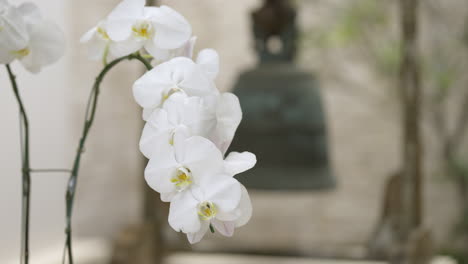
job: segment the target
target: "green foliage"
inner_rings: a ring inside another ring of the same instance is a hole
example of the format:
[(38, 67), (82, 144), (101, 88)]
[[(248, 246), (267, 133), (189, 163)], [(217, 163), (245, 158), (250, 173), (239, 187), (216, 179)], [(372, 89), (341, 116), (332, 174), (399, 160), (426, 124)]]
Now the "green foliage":
[(324, 42), (330, 46), (335, 47), (345, 46), (362, 39), (364, 34), (366, 34), (366, 28), (370, 26), (375, 27), (379, 27), (385, 25), (387, 22), (387, 16), (379, 1), (373, 0), (362, 0), (358, 1), (353, 1), (344, 11), (337, 21), (328, 32), (323, 35)]
[(447, 99), (447, 97), (450, 91), (454, 86), (456, 81), (459, 76), (459, 72), (452, 65), (453, 63), (449, 62), (447, 58), (449, 57), (444, 52), (438, 51), (433, 52), (431, 57), (422, 57), (422, 74), (423, 78), (427, 79), (433, 88), (434, 89), (433, 93), (432, 100), (437, 105)]
[(380, 71), (385, 74), (395, 74), (398, 72), (401, 61), (402, 56), (401, 55), (401, 41), (389, 41), (384, 44), (376, 47), (375, 56), (376, 64), (379, 70)]

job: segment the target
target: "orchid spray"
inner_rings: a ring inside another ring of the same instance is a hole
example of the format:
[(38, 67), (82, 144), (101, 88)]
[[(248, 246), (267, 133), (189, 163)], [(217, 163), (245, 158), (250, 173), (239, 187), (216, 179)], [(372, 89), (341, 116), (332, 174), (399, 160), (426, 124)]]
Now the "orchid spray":
[[(82, 153), (96, 114), (101, 84), (108, 72), (119, 63), (129, 60), (138, 60), (148, 71), (135, 82), (132, 89), (135, 101), (142, 107), (142, 118), (146, 123), (143, 130), (139, 146), (142, 154), (149, 159), (144, 175), (147, 184), (161, 195), (161, 200), (170, 203), (168, 224), (176, 231), (185, 233), (190, 243), (198, 243), (209, 230), (231, 237), (236, 227), (244, 226), (252, 215), (252, 206), (247, 190), (234, 176), (253, 167), (256, 162), (256, 156), (249, 152), (238, 152), (226, 153), (242, 118), (242, 113), (238, 98), (233, 93), (222, 93), (216, 88), (215, 81), (219, 71), (219, 54), (213, 49), (202, 49), (195, 58), (193, 53), (196, 37), (192, 36), (191, 25), (181, 14), (167, 6), (145, 6), (145, 0), (123, 0), (109, 14), (82, 36), (81, 42), (87, 45), (89, 59), (103, 61), (104, 67), (96, 78), (89, 97), (82, 133), (72, 168), (61, 172), (70, 172), (66, 193), (66, 239), (63, 262), (73, 263), (72, 242), (72, 223), (73, 207)], [(20, 108), (22, 131), (21, 135), (23, 186), (23, 222), (22, 257), (23, 263), (28, 263), (28, 240), (30, 173), (34, 172), (29, 165), (29, 129), (26, 111), (21, 99), (15, 77), (9, 64), (16, 59), (29, 71), (36, 73), (43, 67), (57, 61), (63, 53), (64, 45), (63, 34), (55, 24), (42, 18), (36, 6), (32, 2), (13, 7), (5, 0), (0, 0), (0, 63), (5, 64)]]

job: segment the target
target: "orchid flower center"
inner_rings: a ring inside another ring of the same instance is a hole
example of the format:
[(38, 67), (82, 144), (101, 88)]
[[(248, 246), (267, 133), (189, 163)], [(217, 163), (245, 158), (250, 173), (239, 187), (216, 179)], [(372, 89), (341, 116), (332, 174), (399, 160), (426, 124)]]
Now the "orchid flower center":
[(151, 23), (148, 21), (142, 20), (144, 21), (140, 21), (133, 25), (132, 30), (133, 33), (135, 37), (139, 39), (146, 40), (150, 39), (153, 35), (154, 33), (154, 29)]
[(192, 176), (191, 172), (188, 168), (182, 167), (181, 167), (177, 169), (175, 176), (171, 178), (171, 182), (175, 184), (175, 185), (179, 191), (183, 191), (184, 190), (192, 184), (191, 176)]
[(30, 49), (28, 48), (22, 48), (24, 49), (13, 51), (12, 52), (12, 53), (16, 58), (21, 59), (29, 55), (30, 53)]
[(217, 209), (215, 205), (211, 202), (206, 201), (201, 203), (198, 206), (198, 214), (202, 220), (210, 220), (215, 217), (217, 213)]
[(98, 27), (96, 30), (99, 36), (104, 40), (110, 40), (110, 38), (106, 30), (101, 27)]

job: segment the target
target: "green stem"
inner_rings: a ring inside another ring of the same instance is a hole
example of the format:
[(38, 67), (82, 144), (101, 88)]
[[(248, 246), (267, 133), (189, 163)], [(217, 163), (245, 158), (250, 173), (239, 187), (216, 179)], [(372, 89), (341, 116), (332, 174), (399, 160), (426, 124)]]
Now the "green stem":
[(30, 195), (31, 189), (30, 166), (29, 143), (29, 123), (25, 108), (21, 98), (15, 76), (12, 71), (10, 65), (7, 64), (6, 67), (13, 90), (19, 106), (20, 114), (20, 125), (21, 129), (20, 136), (22, 159), (22, 216), (21, 239), (21, 263), (28, 264), (29, 260), (29, 230), (30, 208)]
[(105, 65), (105, 66), (96, 79), (91, 92), (88, 102), (85, 117), (84, 125), (81, 138), (79, 143), (68, 183), (66, 195), (66, 242), (63, 263), (65, 262), (65, 254), (67, 257), (70, 264), (73, 264), (72, 243), (72, 218), (73, 206), (77, 183), (78, 174), (81, 160), (81, 156), (84, 151), (84, 146), (95, 117), (100, 89), (100, 86), (105, 76), (111, 69), (122, 61), (127, 60), (133, 60), (135, 59), (143, 63), (147, 70), (151, 70), (152, 68), (151, 64), (139, 54), (135, 53), (130, 55), (118, 58)]

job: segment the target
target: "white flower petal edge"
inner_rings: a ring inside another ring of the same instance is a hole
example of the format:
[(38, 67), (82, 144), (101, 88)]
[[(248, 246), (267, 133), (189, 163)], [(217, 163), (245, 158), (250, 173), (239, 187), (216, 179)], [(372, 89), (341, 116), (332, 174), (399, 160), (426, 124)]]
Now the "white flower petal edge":
[(225, 164), (224, 162), (226, 172), (230, 175), (235, 175), (246, 171), (254, 167), (257, 161), (255, 154), (254, 154), (250, 152), (241, 152), (243, 153), (236, 152), (232, 152), (228, 154), (228, 155), (225, 159)]
[(211, 49), (205, 49), (199, 52), (197, 57), (196, 62), (206, 73), (210, 78), (214, 80), (217, 76), (219, 72), (219, 67), (220, 61), (218, 53), (215, 50)]
[(215, 118), (215, 128), (207, 137), (214, 142), (222, 152), (224, 154), (225, 154), (230, 145), (232, 141), (236, 131), (242, 119), (242, 112), (239, 100), (235, 94), (229, 93), (224, 93), (215, 97), (211, 97), (209, 102), (212, 114)]
[(25, 68), (34, 73), (39, 72), (42, 68), (55, 62), (61, 57), (63, 56), (65, 49), (65, 42), (64, 35), (60, 28), (54, 23), (50, 21), (44, 20), (29, 26), (30, 40), (27, 49), (29, 50), (25, 56), (19, 59)]
[(156, 29), (156, 33), (153, 41), (156, 46), (162, 49), (174, 49), (179, 48), (182, 46), (190, 39), (192, 31), (191, 27), (187, 20), (180, 14), (171, 8), (164, 5), (160, 7), (159, 12), (155, 15), (154, 20), (155, 25)]
[(20, 11), (15, 7), (11, 5), (5, 1), (0, 6), (1, 15), (0, 16), (0, 52), (1, 54), (0, 59), (0, 63), (9, 63), (15, 59), (14, 53), (11, 51), (17, 51), (22, 49), (26, 46), (29, 39), (27, 32), (27, 29), (25, 21)]

